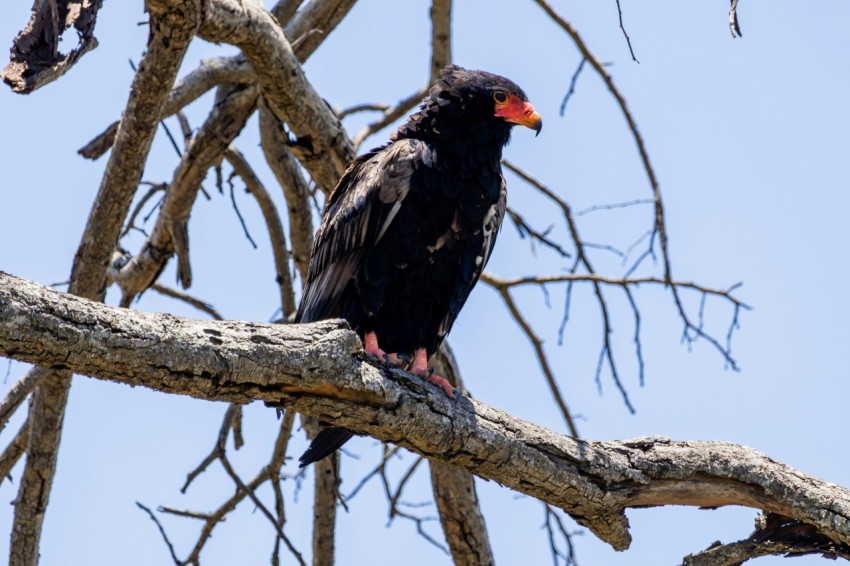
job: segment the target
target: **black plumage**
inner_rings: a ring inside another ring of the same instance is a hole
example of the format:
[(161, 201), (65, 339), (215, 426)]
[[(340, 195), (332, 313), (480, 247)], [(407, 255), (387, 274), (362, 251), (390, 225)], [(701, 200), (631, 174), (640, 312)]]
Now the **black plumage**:
[[(522, 124), (539, 131), (541, 121), (521, 89), (507, 78), (450, 65), (429, 92), (421, 107), (391, 138), (390, 142), (361, 156), (351, 163), (327, 202), (313, 248), (308, 278), (295, 322), (308, 322), (335, 317), (345, 318), (365, 342), (367, 352), (382, 356), (386, 353), (414, 357), (412, 372), (428, 378), (427, 358), (436, 351), (450, 329), (489, 259), (506, 209), (506, 188), (500, 165), (502, 149), (508, 142), (513, 124)], [(327, 456), (351, 437), (349, 432), (336, 427), (323, 430), (301, 458), (302, 466)], [(430, 377), (431, 381), (452, 392), (443, 378)]]

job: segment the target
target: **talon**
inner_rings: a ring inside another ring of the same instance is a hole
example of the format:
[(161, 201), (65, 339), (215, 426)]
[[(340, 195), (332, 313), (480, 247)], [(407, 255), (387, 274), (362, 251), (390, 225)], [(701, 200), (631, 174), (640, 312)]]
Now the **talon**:
[(437, 386), (441, 388), (449, 398), (457, 398), (457, 394), (455, 388), (444, 378), (440, 376), (433, 374), (434, 370), (435, 369), (431, 368), (430, 373), (432, 374), (427, 377), (428, 382)]
[(413, 365), (410, 372), (441, 388), (449, 398), (456, 398), (456, 392), (453, 386), (444, 378), (434, 373), (436, 369), (427, 367), (427, 353), (424, 349), (420, 349), (415, 352)]

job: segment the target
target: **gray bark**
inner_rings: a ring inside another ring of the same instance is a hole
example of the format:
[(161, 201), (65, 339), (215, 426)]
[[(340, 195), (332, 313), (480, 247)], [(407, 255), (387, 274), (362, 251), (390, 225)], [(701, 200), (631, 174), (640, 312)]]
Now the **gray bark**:
[(136, 312), (113, 308), (0, 273), (0, 355), (136, 386), (206, 399), (245, 403), (254, 399), (280, 405), (375, 438), (400, 445), (433, 460), (446, 462), (561, 508), (617, 550), (627, 549), (631, 541), (624, 509), (673, 504), (711, 507), (741, 505), (784, 515), (814, 526), (823, 535), (840, 544), (850, 543), (850, 490), (801, 473), (752, 449), (724, 442), (678, 442), (660, 436), (610, 442), (580, 441), (549, 431), (468, 398), (453, 400), (405, 372), (378, 367), (364, 355), (358, 337), (339, 320), (303, 325), (278, 325), (243, 322), (194, 321), (168, 315)]

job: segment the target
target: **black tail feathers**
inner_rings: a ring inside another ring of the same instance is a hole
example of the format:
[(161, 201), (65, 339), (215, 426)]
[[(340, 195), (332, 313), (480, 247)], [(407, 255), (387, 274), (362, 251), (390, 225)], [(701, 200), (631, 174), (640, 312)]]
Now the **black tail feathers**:
[(329, 427), (321, 430), (311, 443), (307, 450), (299, 458), (299, 467), (303, 467), (323, 459), (330, 455), (338, 449), (352, 437), (353, 433), (341, 427)]

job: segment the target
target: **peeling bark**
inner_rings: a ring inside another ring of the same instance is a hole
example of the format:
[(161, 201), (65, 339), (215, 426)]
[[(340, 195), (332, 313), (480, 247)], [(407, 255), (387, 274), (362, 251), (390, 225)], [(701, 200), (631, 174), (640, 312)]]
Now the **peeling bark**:
[(99, 378), (198, 398), (244, 403), (255, 399), (277, 404), (372, 437), (397, 444), (433, 460), (446, 462), (560, 508), (617, 550), (627, 549), (631, 541), (624, 509), (675, 504), (709, 507), (739, 505), (761, 509), (802, 521), (836, 543), (850, 544), (850, 490), (796, 471), (752, 449), (724, 442), (680, 442), (657, 436), (609, 442), (576, 440), (539, 427), (469, 398), (451, 400), (434, 388), (406, 373), (373, 365), (363, 354), (360, 341), (340, 320), (301, 325), (278, 325), (241, 322), (194, 321), (168, 315), (129, 311), (106, 306), (0, 273), (0, 355)]

